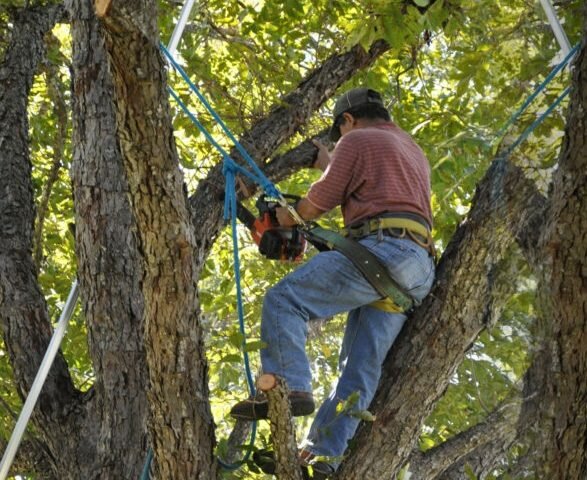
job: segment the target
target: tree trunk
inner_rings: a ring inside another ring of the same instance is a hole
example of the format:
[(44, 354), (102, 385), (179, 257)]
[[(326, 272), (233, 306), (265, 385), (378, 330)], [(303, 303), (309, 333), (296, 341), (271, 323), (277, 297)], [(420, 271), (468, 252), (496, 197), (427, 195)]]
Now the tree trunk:
[(149, 403), (151, 411), (151, 438), (156, 460), (153, 477), (162, 479), (215, 478), (217, 465), (213, 454), (214, 440), (214, 426), (209, 403), (207, 367), (203, 344), (203, 332), (197, 313), (197, 271), (194, 253), (197, 247), (188, 211), (182, 176), (175, 147), (166, 89), (166, 73), (159, 50), (156, 23), (155, 1), (114, 1), (103, 19), (105, 40), (114, 83), (118, 136), (129, 187), (130, 201), (139, 232), (139, 249), (146, 267), (141, 282), (145, 305), (144, 312), (146, 353), (149, 370)]
[(73, 144), (74, 156), (72, 170), (76, 227), (76, 248), (81, 295), (88, 331), (90, 354), (95, 372), (95, 405), (99, 435), (95, 440), (98, 466), (91, 478), (102, 479), (139, 478), (148, 450), (147, 426), (148, 408), (146, 394), (148, 376), (144, 343), (143, 302), (141, 287), (143, 267), (137, 250), (136, 227), (128, 198), (128, 189), (118, 141), (113, 97), (114, 91), (99, 23), (95, 16), (92, 0), (80, 0), (69, 5), (72, 20), (74, 89), (73, 121), (74, 125)]
[(552, 184), (551, 202), (542, 231), (541, 248), (545, 267), (539, 288), (539, 296), (542, 308), (541, 331), (546, 347), (548, 363), (545, 367), (542, 381), (544, 385), (539, 433), (534, 446), (538, 477), (553, 479), (587, 479), (587, 338), (587, 221), (587, 150), (585, 114), (587, 110), (587, 55), (585, 50), (587, 35), (587, 5), (585, 5), (584, 33), (582, 47), (576, 59), (566, 133), (558, 166)]
[[(32, 256), (34, 219), (35, 213), (30, 163), (27, 113), (28, 95), (37, 66), (45, 54), (44, 36), (64, 14), (61, 5), (40, 8), (16, 10), (11, 43), (0, 71), (0, 202), (0, 321), (19, 392), (22, 398), (26, 397), (50, 340), (52, 330), (43, 294), (39, 288)], [(63, 356), (58, 354), (44, 386), (33, 416), (33, 421), (46, 445), (50, 460), (57, 472), (77, 472), (73, 477), (64, 474), (61, 478), (78, 478), (90, 478), (84, 474), (93, 466), (92, 462), (95, 457), (94, 444), (85, 440), (92, 435), (92, 422), (85, 422), (91, 415), (91, 392), (83, 395), (74, 388)]]

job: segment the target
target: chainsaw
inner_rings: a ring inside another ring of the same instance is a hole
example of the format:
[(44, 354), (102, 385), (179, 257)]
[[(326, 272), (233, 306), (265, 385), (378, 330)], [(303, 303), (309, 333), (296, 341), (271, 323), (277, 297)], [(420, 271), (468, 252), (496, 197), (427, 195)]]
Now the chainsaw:
[[(307, 244), (306, 240), (297, 227), (283, 227), (279, 225), (276, 214), (276, 208), (281, 206), (277, 200), (270, 199), (267, 195), (263, 194), (257, 198), (256, 205), (259, 214), (257, 217), (241, 203), (237, 201), (237, 218), (250, 230), (252, 238), (258, 246), (260, 253), (268, 259), (284, 261), (300, 261), (305, 251)], [(293, 195), (282, 195), (292, 206), (300, 197)]]

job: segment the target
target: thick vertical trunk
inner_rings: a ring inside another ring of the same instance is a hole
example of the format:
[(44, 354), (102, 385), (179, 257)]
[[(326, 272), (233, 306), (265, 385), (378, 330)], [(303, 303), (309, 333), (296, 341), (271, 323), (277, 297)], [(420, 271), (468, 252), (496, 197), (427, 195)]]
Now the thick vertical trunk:
[(535, 446), (537, 469), (540, 478), (559, 479), (587, 479), (587, 328), (587, 203), (587, 142), (585, 113), (587, 109), (587, 8), (586, 4), (583, 44), (576, 60), (566, 134), (558, 167), (554, 175), (550, 209), (547, 213), (541, 244), (545, 267), (539, 291), (542, 307), (541, 329), (548, 354), (543, 380), (545, 385), (540, 428), (541, 433)]
[(95, 371), (96, 420), (99, 424), (96, 461), (100, 466), (90, 478), (102, 479), (139, 478), (148, 446), (146, 423), (148, 410), (146, 394), (148, 377), (143, 336), (143, 302), (141, 288), (143, 267), (137, 251), (136, 229), (128, 198), (128, 187), (118, 143), (113, 95), (114, 91), (99, 23), (95, 16), (92, 0), (79, 0), (70, 6), (73, 42), (74, 95), (73, 114), (74, 134), (73, 141), (74, 157), (72, 173), (74, 188), (78, 273), (89, 338), (90, 353)]
[[(37, 65), (44, 55), (44, 35), (63, 14), (62, 7), (54, 6), (36, 9), (24, 9), (16, 11), (11, 43), (0, 69), (0, 199), (0, 322), (21, 397), (26, 396), (33, 381), (49, 342), (52, 332), (44, 297), (38, 285), (32, 257), (33, 227), (35, 213), (28, 142), (27, 99)], [(81, 478), (91, 468), (94, 455), (94, 445), (86, 440), (92, 435), (90, 422), (86, 423), (87, 417), (91, 415), (91, 405), (86, 402), (92, 394), (82, 395), (74, 388), (63, 356), (58, 354), (41, 394), (33, 421), (46, 445), (52, 464), (57, 471), (63, 472), (62, 478)], [(76, 472), (72, 477), (68, 472)]]
[(203, 348), (203, 333), (197, 310), (197, 270), (194, 254), (197, 250), (172, 132), (166, 88), (166, 73), (159, 53), (155, 1), (113, 1), (103, 19), (105, 40), (114, 83), (119, 140), (129, 185), (130, 200), (138, 228), (141, 254), (145, 263), (145, 271), (142, 284), (145, 305), (144, 312), (146, 353), (150, 377), (149, 400), (151, 411), (151, 437), (156, 460), (154, 470), (156, 478), (169, 479), (215, 478), (217, 466), (213, 455), (214, 436), (207, 381), (207, 366)]

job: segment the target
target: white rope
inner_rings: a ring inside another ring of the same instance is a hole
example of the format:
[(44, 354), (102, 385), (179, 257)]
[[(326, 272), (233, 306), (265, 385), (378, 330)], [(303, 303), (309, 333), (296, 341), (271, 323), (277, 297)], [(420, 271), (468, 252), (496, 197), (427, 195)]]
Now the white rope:
[(184, 30), (195, 1), (196, 0), (187, 0), (182, 9), (179, 20), (175, 27), (170, 40), (167, 48), (171, 55), (175, 57), (176, 50)]
[(554, 34), (565, 56), (571, 51), (571, 46), (567, 36), (550, 1), (551, 0), (540, 0)]
[(6, 479), (29, 420), (56, 355), (58, 351), (66, 330), (69, 321), (73, 313), (78, 297), (78, 284), (76, 279), (73, 283), (65, 305), (46, 352), (24, 405), (1, 461), (0, 466), (0, 480)]

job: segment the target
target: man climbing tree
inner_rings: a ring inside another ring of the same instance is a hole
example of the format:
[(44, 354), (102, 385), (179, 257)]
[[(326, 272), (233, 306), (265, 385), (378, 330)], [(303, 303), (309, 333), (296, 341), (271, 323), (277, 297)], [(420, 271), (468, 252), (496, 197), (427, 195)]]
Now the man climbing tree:
[[(347, 255), (337, 251), (321, 252), (266, 293), (261, 328), (262, 339), (267, 345), (261, 352), (263, 371), (284, 378), (289, 388), (292, 416), (308, 415), (314, 411), (310, 366), (305, 353), (305, 343), (309, 322), (349, 311), (339, 362), (341, 374), (335, 387), (318, 411), (301, 455), (304, 464), (313, 463), (314, 457), (328, 457), (329, 461), (312, 465), (321, 478), (334, 472), (359, 423), (360, 413), (368, 408), (378, 384), (384, 359), (407, 317), (392, 298), (382, 299), (380, 292), (355, 265), (363, 247), (373, 252), (405, 294), (418, 304), (430, 290), (434, 277), (433, 247), (430, 232), (432, 222), (430, 204), (430, 171), (427, 159), (409, 135), (392, 122), (379, 93), (367, 88), (357, 88), (344, 93), (335, 104), (331, 139), (338, 142), (330, 158), (325, 146), (319, 143), (318, 166), (325, 168), (323, 176), (296, 205), (296, 210), (303, 220), (312, 220), (340, 205), (349, 236), (358, 241)], [(262, 394), (238, 403), (230, 411), (236, 419), (254, 420), (267, 418), (268, 398)], [(286, 228), (296, 223), (285, 207), (276, 211), (280, 224)]]
[[(515, 155), (504, 155), (495, 133), (561, 56), (541, 10), (532, 2), (402, 0), (395, 2), (308, 0), (268, 2), (210, 0), (198, 3), (178, 50), (179, 57), (268, 177), (276, 183), (311, 165), (316, 147), (297, 138), (321, 131), (323, 105), (340, 90), (364, 83), (400, 100), (389, 108), (401, 114), (401, 126), (416, 138), (431, 160), (436, 238), (443, 251), (436, 272), (436, 286), (406, 322), (383, 367), (380, 385), (370, 408), (377, 420), (363, 423), (333, 478), (372, 480), (395, 477), (407, 464), (426, 479), (461, 479), (491, 475), (581, 480), (587, 477), (585, 394), (586, 365), (584, 296), (585, 248), (585, 147), (586, 73), (584, 0), (555, 2), (573, 44), (581, 42), (572, 79), (565, 69), (510, 134), (520, 133), (570, 85), (568, 129), (558, 107)], [(51, 340), (52, 327), (75, 275), (80, 285), (80, 306), (44, 387), (11, 474), (51, 479), (101, 480), (140, 477), (150, 449), (154, 457), (146, 472), (152, 479), (260, 478), (249, 471), (223, 472), (216, 457), (224, 451), (232, 392), (244, 385), (236, 357), (245, 347), (234, 326), (233, 293), (223, 235), (222, 204), (216, 200), (224, 184), (221, 159), (209, 151), (186, 118), (170, 108), (166, 86), (181, 83), (166, 71), (158, 43), (169, 38), (177, 18), (177, 2), (146, 0), (76, 1), (2, 1), (0, 5), (0, 259), (0, 452)], [(501, 405), (523, 380), (533, 387), (520, 401), (547, 399), (537, 422), (501, 414)], [(330, 353), (328, 332), (338, 319), (325, 327), (317, 360), (321, 380), (329, 380), (336, 360)], [(249, 256), (253, 278), (273, 281), (281, 272)], [(551, 327), (531, 345), (529, 326), (537, 315)], [(534, 348), (541, 351), (532, 374), (524, 375)], [(538, 277), (541, 314), (532, 295)], [(311, 195), (319, 211), (332, 206)], [(559, 161), (556, 140), (565, 136)], [(382, 248), (393, 240), (383, 232)], [(556, 173), (552, 189), (547, 189), (553, 169)], [(345, 138), (371, 128), (348, 131)], [(67, 226), (75, 222), (75, 241)], [(411, 251), (417, 243), (402, 239)]]

